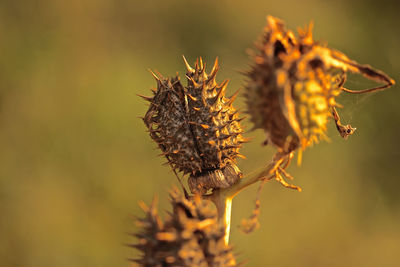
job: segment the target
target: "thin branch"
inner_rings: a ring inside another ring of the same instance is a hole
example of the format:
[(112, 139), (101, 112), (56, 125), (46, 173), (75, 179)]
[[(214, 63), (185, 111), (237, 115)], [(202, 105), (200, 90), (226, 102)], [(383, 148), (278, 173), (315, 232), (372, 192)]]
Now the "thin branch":
[(248, 175), (245, 176), (241, 179), (235, 184), (228, 188), (224, 189), (222, 189), (222, 191), (225, 196), (233, 198), (234, 197), (241, 191), (247, 187), (255, 183), (260, 180), (265, 179), (270, 179), (274, 176), (277, 169), (284, 161), (288, 156), (287, 154), (277, 153), (272, 160), (272, 162), (267, 165), (261, 172), (257, 173), (252, 173)]
[(244, 189), (253, 184), (261, 180), (268, 180), (274, 178), (276, 172), (285, 161), (286, 160), (290, 160), (292, 156), (291, 154), (276, 153), (273, 158), (271, 162), (260, 171), (248, 174), (242, 178), (235, 184), (228, 188), (214, 190), (212, 194), (201, 196), (205, 199), (211, 200), (215, 205), (217, 209), (218, 213), (218, 217), (219, 221), (223, 224), (225, 231), (225, 235), (224, 239), (226, 245), (228, 245), (230, 232), (231, 221), (231, 217), (232, 201), (235, 196)]
[(207, 199), (211, 200), (215, 205), (217, 209), (218, 215), (218, 219), (223, 225), (225, 230), (224, 241), (225, 239), (225, 244), (228, 245), (229, 241), (230, 229), (231, 221), (232, 199), (232, 197), (229, 197), (224, 194), (220, 189), (217, 189), (210, 195), (203, 196)]

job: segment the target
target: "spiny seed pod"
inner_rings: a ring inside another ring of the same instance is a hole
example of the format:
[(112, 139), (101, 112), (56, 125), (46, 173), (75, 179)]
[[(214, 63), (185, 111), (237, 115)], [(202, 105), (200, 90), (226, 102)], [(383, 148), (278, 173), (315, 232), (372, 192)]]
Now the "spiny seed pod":
[[(342, 137), (346, 137), (354, 132), (355, 128), (348, 125), (341, 125), (336, 109), (335, 97), (342, 91), (353, 93), (362, 93), (385, 89), (395, 82), (382, 72), (374, 69), (367, 65), (361, 65), (349, 59), (342, 53), (328, 48), (312, 40), (312, 23), (307, 30), (299, 30), (299, 39), (295, 37), (292, 31), (285, 30), (283, 22), (273, 17), (267, 16), (268, 23), (261, 40), (257, 46), (257, 50), (251, 69), (247, 74), (248, 80), (246, 87), (246, 93), (248, 111), (254, 124), (254, 128), (260, 128), (265, 130), (267, 134), (267, 141), (275, 145), (281, 153), (289, 153), (300, 147), (305, 148), (309, 145), (325, 137), (326, 125), (328, 118), (333, 116), (337, 127)], [(359, 91), (353, 91), (343, 87), (347, 71), (361, 74), (367, 78), (387, 85), (375, 88)]]
[(141, 253), (140, 259), (133, 260), (144, 267), (191, 267), (195, 266), (202, 267), (232, 267), (237, 266), (231, 247), (225, 245), (224, 240), (224, 229), (221, 225), (217, 223), (217, 214), (208, 201), (202, 200), (198, 197), (193, 200), (187, 200), (176, 188), (170, 193), (173, 212), (168, 215), (171, 217), (164, 222), (160, 219), (154, 201), (150, 208), (143, 204), (141, 205), (146, 214), (146, 217), (137, 221), (142, 230), (136, 235), (139, 239), (139, 243), (131, 246), (138, 249)]
[(154, 91), (154, 97), (143, 97), (150, 102), (150, 106), (144, 118), (145, 123), (149, 130), (151, 138), (157, 143), (173, 169), (190, 175), (188, 183), (192, 192), (204, 194), (209, 189), (229, 187), (241, 177), (241, 172), (235, 164), (242, 143), (246, 141), (242, 136), (243, 131), (240, 125), (240, 120), (238, 113), (232, 105), (238, 93), (227, 99), (225, 96), (228, 80), (218, 85), (215, 79), (218, 69), (218, 59), (215, 63), (210, 74), (205, 73), (205, 66), (200, 58), (193, 69), (185, 60), (187, 71), (186, 77), (188, 82), (186, 87), (181, 84), (179, 77), (172, 78), (156, 77), (158, 89)]

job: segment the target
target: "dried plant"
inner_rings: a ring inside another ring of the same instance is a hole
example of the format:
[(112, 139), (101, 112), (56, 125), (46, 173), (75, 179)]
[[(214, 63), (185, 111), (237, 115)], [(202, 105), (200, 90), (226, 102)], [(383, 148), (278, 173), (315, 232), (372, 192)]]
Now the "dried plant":
[(142, 203), (141, 204), (146, 216), (137, 221), (142, 230), (136, 235), (139, 240), (138, 244), (131, 245), (141, 251), (141, 259), (132, 260), (143, 266), (152, 266), (167, 267), (165, 266), (188, 267), (194, 266), (205, 267), (209, 266), (216, 267), (233, 267), (237, 266), (231, 247), (225, 245), (224, 238), (224, 226), (217, 223), (217, 215), (214, 209), (210, 205), (209, 201), (202, 200), (199, 195), (191, 200), (187, 199), (180, 193), (178, 189), (174, 188), (170, 193), (170, 198), (173, 212), (169, 214), (169, 218), (163, 223), (157, 212), (156, 201), (149, 207)]
[[(159, 218), (154, 204), (150, 207), (142, 205), (147, 217), (141, 220), (142, 232), (138, 234), (139, 244), (134, 246), (142, 251), (142, 258), (136, 261), (145, 266), (236, 266), (235, 260), (228, 245), (232, 200), (242, 189), (262, 180), (258, 193), (255, 210), (249, 219), (242, 222), (242, 229), (248, 233), (258, 227), (261, 187), (268, 180), (275, 179), (284, 186), (301, 191), (299, 187), (288, 183), (285, 179), (294, 179), (285, 170), (290, 163), (295, 151), (299, 152), (299, 162), (303, 150), (322, 139), (328, 139), (326, 132), (328, 120), (332, 117), (340, 135), (345, 139), (356, 131), (351, 125), (343, 125), (337, 112), (336, 97), (342, 92), (357, 94), (373, 92), (386, 89), (396, 82), (382, 72), (367, 65), (361, 65), (340, 52), (314, 41), (311, 33), (312, 24), (304, 30), (300, 30), (297, 39), (292, 31), (285, 29), (283, 21), (268, 15), (266, 26), (252, 57), (251, 69), (246, 72), (245, 96), (249, 115), (255, 129), (263, 129), (267, 137), (265, 144), (273, 144), (277, 150), (271, 161), (260, 171), (243, 175), (237, 166), (236, 158), (241, 156), (238, 149), (248, 140), (244, 138), (239, 116), (232, 104), (238, 93), (226, 99), (227, 80), (218, 85), (215, 79), (219, 67), (217, 59), (210, 74), (206, 74), (202, 58), (197, 60), (193, 69), (185, 59), (187, 84), (183, 87), (179, 77), (167, 78), (152, 73), (157, 81), (157, 88), (152, 97), (141, 96), (151, 103), (143, 119), (153, 140), (157, 143), (181, 183), (185, 196), (179, 195), (175, 189), (170, 195), (174, 211), (164, 225)], [(358, 73), (371, 80), (384, 85), (357, 91), (344, 88), (347, 72)], [(192, 196), (188, 194), (178, 173), (188, 177), (188, 183)], [(208, 205), (209, 200), (216, 205), (217, 214), (213, 213)]]
[(218, 69), (218, 60), (216, 60), (210, 74), (205, 73), (205, 66), (201, 58), (196, 63), (193, 69), (184, 58), (187, 70), (186, 77), (188, 81), (186, 87), (181, 84), (179, 77), (169, 79), (153, 74), (157, 81), (157, 88), (154, 92), (154, 97), (143, 97), (150, 102), (150, 106), (144, 118), (145, 123), (149, 130), (151, 138), (157, 143), (173, 169), (184, 174), (190, 174), (188, 182), (192, 193), (198, 193), (205, 194), (209, 189), (226, 188), (238, 181), (242, 174), (236, 164), (236, 158), (241, 155), (238, 150), (246, 140), (242, 136), (243, 131), (240, 125), (240, 120), (238, 113), (232, 105), (238, 93), (228, 98), (224, 97), (228, 82), (227, 80), (218, 85), (215, 80)]
[[(283, 22), (276, 18), (267, 16), (268, 23), (257, 46), (257, 50), (253, 58), (252, 67), (246, 74), (248, 80), (246, 86), (246, 98), (248, 109), (255, 128), (262, 128), (267, 133), (267, 143), (271, 143), (277, 147), (276, 160), (284, 159), (277, 167), (275, 178), (288, 188), (300, 189), (295, 186), (287, 184), (282, 177), (291, 178), (284, 170), (296, 150), (300, 148), (300, 152), (321, 139), (328, 139), (325, 134), (329, 117), (333, 117), (340, 135), (346, 138), (356, 130), (349, 125), (342, 125), (336, 109), (337, 105), (335, 98), (343, 91), (351, 93), (364, 93), (382, 90), (393, 85), (394, 81), (381, 71), (375, 70), (367, 65), (361, 65), (350, 59), (341, 52), (331, 49), (313, 40), (312, 33), (312, 24), (304, 30), (300, 29), (298, 39), (292, 32), (285, 29)], [(386, 83), (382, 86), (360, 91), (353, 91), (343, 87), (347, 71), (361, 74), (374, 81)]]

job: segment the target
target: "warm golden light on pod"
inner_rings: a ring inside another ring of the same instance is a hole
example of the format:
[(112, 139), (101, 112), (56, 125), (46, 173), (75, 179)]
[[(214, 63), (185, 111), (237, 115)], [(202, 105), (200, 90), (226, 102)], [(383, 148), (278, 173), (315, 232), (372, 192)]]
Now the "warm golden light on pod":
[(178, 77), (170, 79), (155, 75), (157, 82), (157, 88), (154, 92), (154, 97), (143, 97), (150, 102), (150, 106), (144, 118), (145, 123), (153, 140), (157, 143), (173, 169), (184, 174), (189, 174), (188, 184), (192, 192), (204, 194), (210, 189), (221, 188), (226, 188), (235, 183), (242, 175), (239, 169), (235, 164), (237, 157), (241, 157), (239, 149), (246, 140), (242, 135), (243, 131), (240, 125), (241, 118), (233, 105), (237, 93), (229, 98), (225, 97), (228, 81), (217, 84), (216, 75), (219, 68), (217, 59), (209, 75), (205, 71), (205, 65), (200, 57), (193, 68), (184, 59), (187, 70), (186, 76), (187, 80), (187, 86), (182, 85)]
[[(288, 154), (299, 148), (304, 149), (308, 146), (322, 139), (327, 139), (325, 134), (329, 118), (333, 117), (341, 136), (346, 138), (356, 130), (349, 125), (342, 125), (336, 110), (337, 105), (335, 99), (342, 91), (353, 93), (362, 93), (382, 90), (392, 85), (394, 81), (381, 71), (375, 70), (367, 65), (361, 65), (349, 59), (342, 53), (324, 46), (312, 39), (312, 24), (304, 30), (300, 29), (298, 39), (291, 30), (286, 30), (282, 21), (271, 16), (267, 16), (267, 25), (257, 47), (256, 54), (253, 59), (252, 67), (247, 73), (246, 93), (248, 111), (254, 124), (254, 128), (264, 129), (267, 135), (267, 142), (274, 144), (280, 153)], [(361, 74), (367, 78), (385, 84), (379, 87), (358, 91), (349, 90), (343, 87), (347, 71)]]

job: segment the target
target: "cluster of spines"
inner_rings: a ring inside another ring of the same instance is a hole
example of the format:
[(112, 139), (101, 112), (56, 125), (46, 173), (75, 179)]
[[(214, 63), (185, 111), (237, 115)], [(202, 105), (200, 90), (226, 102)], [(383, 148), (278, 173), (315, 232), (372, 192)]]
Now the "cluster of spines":
[(238, 92), (229, 98), (225, 97), (228, 81), (217, 84), (216, 75), (219, 68), (217, 59), (210, 74), (205, 73), (205, 65), (200, 57), (196, 62), (194, 69), (184, 59), (187, 70), (186, 77), (188, 81), (187, 87), (181, 84), (179, 77), (169, 79), (153, 74), (157, 81), (157, 90), (153, 90), (154, 96), (150, 97), (141, 96), (146, 100), (150, 102), (150, 106), (143, 120), (148, 128), (152, 138), (159, 146), (173, 169), (194, 176), (200, 176), (216, 170), (220, 170), (229, 165), (234, 165), (237, 157), (243, 157), (238, 151), (242, 144), (247, 141), (242, 135), (243, 131), (239, 122), (244, 118), (239, 118), (238, 111), (233, 107), (233, 103), (237, 96)]
[(217, 221), (217, 215), (215, 211), (206, 200), (202, 200), (198, 198), (191, 200), (186, 199), (176, 188), (170, 193), (173, 212), (169, 213), (169, 217), (164, 223), (157, 212), (156, 206), (155, 202), (149, 207), (142, 203), (141, 205), (146, 214), (144, 218), (138, 220), (141, 231), (135, 235), (138, 239), (138, 244), (130, 245), (141, 252), (140, 258), (132, 260), (144, 267), (190, 267), (194, 266), (205, 267), (232, 267), (237, 266), (231, 247), (224, 244), (224, 229)]
[(188, 170), (201, 170), (201, 157), (193, 147), (195, 147), (195, 142), (192, 137), (192, 134), (188, 126), (188, 122), (186, 116), (187, 112), (184, 105), (184, 88), (180, 82), (179, 77), (170, 78), (166, 78), (160, 75), (153, 75), (157, 82), (157, 90), (153, 90), (154, 97), (141, 97), (150, 102), (150, 106), (143, 120), (148, 128), (151, 137), (158, 145), (162, 151), (161, 156), (165, 156), (173, 168), (186, 173), (191, 172)]
[(334, 97), (340, 93), (340, 88), (335, 87), (334, 76), (330, 73), (329, 66), (325, 66), (324, 52), (321, 46), (312, 40), (311, 26), (305, 30), (299, 30), (299, 39), (295, 38), (293, 32), (285, 30), (283, 22), (269, 15), (268, 23), (261, 41), (257, 48), (259, 52), (254, 58), (254, 65), (247, 75), (250, 79), (246, 87), (246, 94), (248, 109), (256, 128), (263, 128), (267, 132), (268, 140), (277, 146), (279, 150), (288, 153), (296, 149), (300, 146), (304, 148), (320, 138), (325, 138), (326, 121), (335, 105)]
[(218, 69), (218, 59), (216, 59), (211, 72), (208, 76), (205, 70), (205, 66), (201, 58), (196, 61), (195, 68), (191, 68), (185, 59), (187, 71), (186, 76), (188, 80), (187, 91), (189, 112), (188, 116), (190, 121), (191, 127), (197, 140), (198, 148), (202, 153), (204, 164), (204, 169), (206, 170), (222, 168), (226, 165), (235, 162), (236, 157), (242, 157), (238, 150), (246, 140), (242, 135), (243, 131), (240, 125), (240, 121), (244, 118), (239, 118), (238, 111), (233, 107), (233, 103), (239, 93), (238, 91), (229, 98), (225, 97), (228, 81), (228, 79), (218, 85), (215, 80)]

